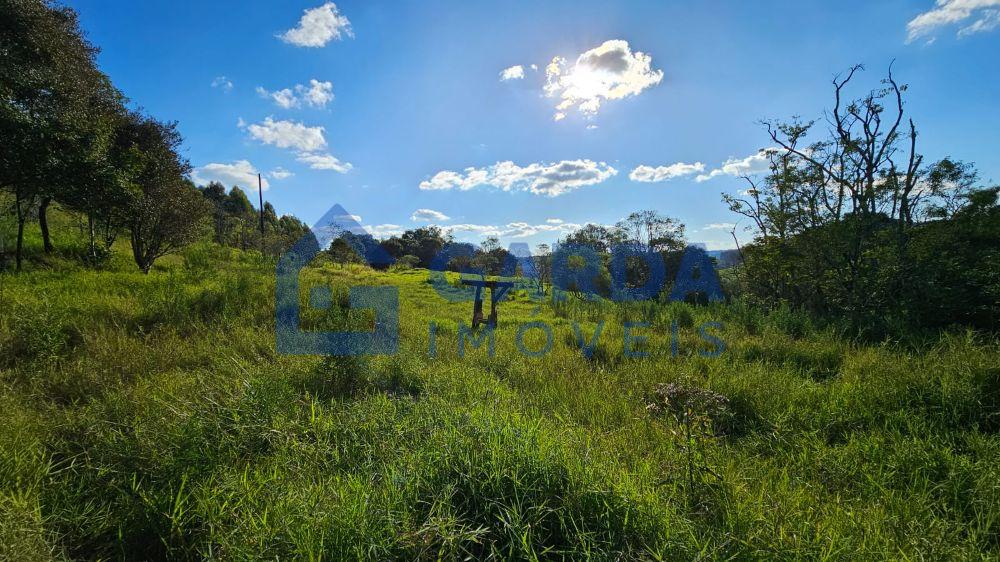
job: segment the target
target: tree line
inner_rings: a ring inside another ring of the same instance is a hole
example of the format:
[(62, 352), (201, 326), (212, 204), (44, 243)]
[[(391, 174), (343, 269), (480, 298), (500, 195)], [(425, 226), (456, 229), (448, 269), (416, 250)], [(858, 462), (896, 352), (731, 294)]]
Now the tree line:
[[(523, 275), (523, 258), (529, 258), (539, 281), (544, 284), (552, 284), (552, 262), (562, 254), (575, 254), (586, 248), (596, 264), (585, 264), (573, 255), (564, 256), (571, 267), (582, 269), (594, 265), (586, 274), (588, 291), (606, 297), (611, 296), (611, 280), (610, 265), (614, 250), (625, 247), (632, 253), (625, 261), (625, 283), (627, 287), (640, 287), (646, 284), (651, 273), (646, 260), (650, 255), (664, 263), (664, 272), (668, 279), (675, 275), (687, 245), (684, 223), (654, 210), (640, 210), (612, 225), (588, 224), (563, 236), (553, 244), (539, 244), (525, 255), (512, 256), (510, 249), (502, 246), (498, 236), (487, 236), (479, 244), (457, 241), (450, 232), (438, 226), (414, 228), (378, 241), (369, 234), (360, 234), (344, 231), (335, 237), (326, 251), (327, 257), (336, 263), (363, 263), (369, 248), (376, 244), (392, 259), (397, 267), (410, 268), (416, 267), (495, 276), (506, 275)], [(582, 296), (583, 290), (573, 292)]]
[(211, 238), (215, 243), (244, 250), (260, 250), (269, 255), (277, 255), (291, 246), (309, 231), (308, 225), (292, 215), (279, 216), (271, 203), (265, 201), (262, 211), (255, 209), (244, 191), (236, 185), (228, 190), (220, 182), (211, 182), (205, 186), (199, 188), (203, 196), (209, 203), (209, 221), (211, 225)]
[[(54, 246), (48, 220), (53, 203), (86, 218), (87, 261), (100, 262), (120, 235), (127, 235), (137, 267), (147, 273), (156, 259), (202, 237), (209, 218), (214, 219), (216, 241), (246, 249), (252, 245), (272, 253), (303, 234), (307, 227), (293, 217), (277, 217), (272, 206), (254, 210), (243, 192), (235, 188), (228, 193), (215, 183), (199, 190), (190, 180), (191, 164), (178, 153), (183, 142), (176, 123), (159, 120), (135, 108), (96, 65), (97, 48), (84, 37), (75, 11), (48, 0), (0, 0), (0, 139), (0, 203), (16, 224), (14, 251), (15, 269), (23, 268), (25, 226), (34, 219), (38, 224), (45, 253), (52, 253)], [(259, 238), (272, 232), (270, 247)], [(249, 224), (264, 224), (264, 231), (253, 231)]]

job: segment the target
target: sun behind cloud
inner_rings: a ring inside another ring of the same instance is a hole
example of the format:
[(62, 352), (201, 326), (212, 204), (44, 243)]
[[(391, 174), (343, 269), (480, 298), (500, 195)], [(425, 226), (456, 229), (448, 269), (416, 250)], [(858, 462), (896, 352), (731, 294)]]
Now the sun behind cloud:
[(595, 116), (604, 102), (638, 95), (645, 90), (660, 83), (664, 76), (663, 70), (652, 69), (652, 57), (645, 53), (631, 50), (628, 41), (618, 39), (606, 41), (601, 45), (581, 54), (571, 66), (564, 57), (554, 57), (546, 68), (546, 83), (544, 89), (546, 96), (559, 99), (554, 117), (556, 121), (564, 119), (571, 108), (575, 107), (587, 117)]

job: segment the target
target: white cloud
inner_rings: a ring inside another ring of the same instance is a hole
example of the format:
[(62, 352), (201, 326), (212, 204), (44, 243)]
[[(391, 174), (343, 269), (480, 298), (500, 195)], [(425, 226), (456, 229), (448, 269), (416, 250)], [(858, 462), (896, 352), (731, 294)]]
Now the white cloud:
[[(459, 238), (479, 237), (483, 238), (493, 236), (504, 238), (524, 238), (540, 234), (564, 235), (579, 229), (582, 225), (562, 221), (558, 219), (548, 219), (545, 224), (533, 224), (526, 222), (512, 222), (502, 225), (491, 225), (470, 223), (441, 226), (443, 229)], [(383, 224), (366, 228), (372, 235), (378, 238), (384, 238), (401, 235), (405, 230), (403, 226), (395, 224)], [(558, 225), (551, 222), (558, 221)], [(418, 210), (414, 215), (418, 212), (427, 210)], [(360, 224), (360, 218), (357, 219)]]
[(992, 10), (984, 10), (982, 16), (972, 24), (959, 30), (958, 36), (963, 37), (974, 34), (979, 33), (992, 31), (1000, 26), (1000, 10), (990, 9)]
[(268, 174), (272, 178), (276, 180), (282, 180), (287, 179), (295, 175), (293, 173), (281, 167), (277, 167)]
[(729, 231), (736, 226), (735, 223), (712, 223), (706, 225), (702, 227), (702, 230), (724, 230)]
[(250, 125), (247, 128), (252, 138), (264, 143), (282, 148), (290, 148), (305, 152), (313, 152), (324, 149), (326, 145), (323, 127), (308, 127), (301, 123), (290, 121), (275, 121), (269, 116), (263, 123)]
[(512, 222), (505, 225), (498, 225), (462, 224), (448, 226), (446, 229), (456, 235), (463, 233), (484, 237), (493, 236), (504, 238), (524, 238), (540, 234), (555, 234), (560, 235), (567, 234), (581, 228), (580, 224), (560, 222), (556, 225), (546, 220), (546, 224), (532, 224), (525, 222)]
[(567, 234), (579, 229), (582, 225), (571, 223), (563, 223), (556, 225), (546, 223), (534, 225), (522, 222), (507, 223), (505, 231), (500, 236), (512, 238), (521, 238), (546, 233)]
[(500, 236), (501, 230), (499, 227), (492, 225), (466, 224), (450, 225), (447, 230), (453, 233), (465, 232), (483, 236)]
[(510, 161), (499, 162), (486, 168), (466, 168), (463, 172), (441, 171), (428, 180), (421, 182), (419, 186), (421, 190), (449, 190), (454, 189), (465, 191), (481, 186), (492, 186), (505, 191), (527, 191), (537, 195), (554, 197), (582, 187), (598, 184), (617, 174), (617, 170), (604, 162), (585, 160), (565, 160), (554, 163), (533, 163), (523, 167), (517, 165)]
[(500, 80), (505, 81), (519, 79), (524, 79), (524, 67), (521, 65), (516, 65), (505, 69), (500, 73)]
[(213, 88), (217, 88), (222, 89), (225, 93), (231, 92), (234, 86), (232, 81), (225, 76), (218, 76), (212, 81), (211, 86)]
[(257, 86), (256, 91), (262, 98), (271, 98), (280, 108), (289, 109), (298, 106), (299, 103), (294, 93), (291, 89), (285, 89), (271, 92), (260, 86)]
[(430, 209), (417, 209), (411, 216), (411, 221), (438, 222), (449, 221), (450, 217), (438, 211)]
[(303, 102), (310, 107), (323, 108), (334, 99), (332, 82), (321, 82), (312, 78), (309, 85), (298, 84), (293, 87), (271, 92), (262, 87), (258, 86), (256, 90), (261, 97), (270, 98), (279, 106), (285, 109), (301, 107)]
[(960, 30), (957, 35), (962, 36), (983, 32), (990, 31), (1000, 26), (1000, 12), (993, 8), (1000, 8), (1000, 0), (937, 0), (935, 8), (920, 14), (907, 23), (907, 44), (917, 39), (931, 34), (939, 28), (959, 23), (976, 16), (976, 21)]
[(650, 183), (667, 181), (675, 178), (703, 172), (705, 168), (704, 164), (700, 162), (689, 164), (681, 162), (665, 166), (653, 167), (645, 165), (641, 165), (632, 170), (629, 176), (631, 180), (639, 182)]
[[(213, 181), (218, 182), (228, 187), (237, 186), (249, 190), (257, 191), (258, 185), (258, 171), (248, 160), (239, 160), (230, 164), (216, 163), (210, 163), (195, 169), (192, 173), (192, 179), (196, 184), (203, 185)], [(263, 178), (261, 184), (264, 190), (269, 189), (269, 182)]]
[(365, 228), (367, 229), (372, 236), (379, 238), (387, 238), (403, 234), (404, 230), (402, 226), (394, 224), (383, 224)]
[(696, 177), (696, 182), (703, 182), (716, 177), (724, 175), (738, 177), (766, 172), (770, 170), (770, 155), (781, 150), (773, 147), (762, 149), (755, 154), (742, 159), (731, 158), (726, 161), (720, 168), (714, 169), (708, 174), (702, 174)]
[(340, 160), (330, 154), (322, 152), (327, 146), (323, 133), (325, 129), (321, 127), (309, 127), (301, 123), (290, 121), (275, 121), (269, 116), (263, 123), (251, 125), (247, 127), (251, 137), (266, 144), (275, 146), (279, 148), (292, 149), (298, 152), (297, 161), (309, 165), (311, 169), (322, 170), (330, 170), (345, 174), (353, 168), (352, 164)]
[(353, 37), (350, 22), (347, 17), (340, 14), (335, 3), (329, 2), (317, 8), (305, 10), (297, 27), (277, 36), (283, 41), (299, 47), (323, 47), (332, 40), (340, 40), (343, 35)]
[(311, 78), (309, 87), (307, 88), (300, 85), (296, 86), (297, 89), (302, 88), (300, 94), (307, 104), (313, 107), (324, 107), (334, 99), (333, 88), (332, 83), (328, 81), (322, 82)]
[(329, 154), (308, 153), (305, 152), (298, 154), (297, 161), (309, 165), (311, 169), (320, 170), (328, 170), (340, 173), (347, 173), (353, 168), (352, 164), (348, 162), (344, 162)]
[(652, 58), (647, 54), (637, 51), (633, 53), (627, 40), (610, 40), (597, 47), (581, 54), (571, 66), (565, 58), (555, 56), (546, 68), (546, 84), (544, 90), (547, 96), (559, 98), (554, 119), (558, 121), (566, 117), (566, 112), (574, 106), (586, 116), (596, 115), (604, 101), (621, 99), (639, 94), (644, 90), (661, 82), (664, 75), (662, 70), (652, 70)]

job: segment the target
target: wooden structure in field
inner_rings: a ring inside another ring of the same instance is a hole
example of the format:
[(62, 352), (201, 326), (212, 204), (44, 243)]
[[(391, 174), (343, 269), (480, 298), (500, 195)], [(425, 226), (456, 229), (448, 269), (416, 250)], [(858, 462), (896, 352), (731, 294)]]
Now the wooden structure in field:
[(513, 282), (493, 281), (486, 280), (462, 279), (461, 284), (468, 286), (475, 287), (474, 309), (473, 311), (472, 328), (474, 329), (483, 323), (483, 297), (484, 289), (490, 289), (491, 312), (486, 322), (487, 326), (495, 328), (497, 324), (497, 303), (502, 300), (515, 284)]

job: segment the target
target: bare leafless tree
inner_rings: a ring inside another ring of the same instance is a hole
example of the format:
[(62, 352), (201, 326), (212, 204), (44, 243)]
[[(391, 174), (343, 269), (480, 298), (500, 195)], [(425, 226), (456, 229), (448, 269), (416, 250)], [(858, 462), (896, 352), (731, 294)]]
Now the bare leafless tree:
[(838, 220), (847, 215), (870, 217), (880, 214), (908, 223), (912, 222), (912, 195), (921, 175), (922, 156), (917, 153), (917, 129), (912, 119), (908, 119), (908, 127), (903, 128), (905, 113), (903, 95), (908, 87), (896, 81), (891, 66), (881, 86), (852, 101), (845, 101), (845, 90), (863, 66), (858, 64), (849, 70), (845, 77), (837, 76), (833, 79), (835, 106), (826, 118), (829, 128), (828, 138), (802, 147), (815, 122), (804, 123), (797, 119), (787, 123), (765, 121), (770, 139), (786, 152), (811, 165), (818, 180), (815, 185), (823, 188), (816, 192), (833, 219)]

